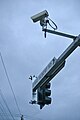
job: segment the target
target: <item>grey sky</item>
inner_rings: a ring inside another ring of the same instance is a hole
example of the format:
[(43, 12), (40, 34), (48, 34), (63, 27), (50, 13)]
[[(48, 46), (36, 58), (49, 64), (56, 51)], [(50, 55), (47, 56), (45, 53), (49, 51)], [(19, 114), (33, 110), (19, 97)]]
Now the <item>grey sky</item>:
[[(66, 61), (66, 64), (63, 70), (52, 80), (52, 84), (51, 88), (52, 92), (52, 104), (48, 106), (46, 106), (41, 110), (39, 110), (39, 106), (35, 105), (30, 105), (29, 102), (31, 99), (31, 81), (27, 78), (29, 78), (29, 75), (37, 75), (41, 72), (54, 56), (58, 59), (59, 56), (67, 47), (72, 41), (69, 39), (63, 38), (58, 36), (47, 34), (47, 38), (45, 39), (41, 30), (39, 23), (34, 24), (31, 20), (31, 16), (37, 13), (46, 9), (49, 13), (50, 14), (50, 18), (58, 25), (58, 30), (64, 32), (76, 35), (78, 35), (80, 31), (80, 10), (79, 6), (80, 2), (79, 0), (68, 0), (66, 1), (62, 0), (58, 1), (54, 0), (39, 0), (41, 1), (35, 0), (4, 0), (0, 0), (0, 51), (2, 54), (7, 71), (18, 103), (21, 113), (27, 116), (27, 120), (38, 120), (36, 119), (45, 120), (43, 119), (50, 120), (80, 120), (80, 112), (79, 114), (80, 108), (80, 75), (79, 77), (80, 71), (80, 66), (79, 68), (80, 60), (80, 48), (78, 47), (69, 57)], [(11, 90), (9, 85), (0, 59), (0, 88), (5, 97), (5, 98), (10, 109), (13, 114), (14, 115), (18, 114), (17, 116), (20, 116), (17, 109)], [(3, 105), (5, 104), (3, 102), (0, 96), (0, 100)], [(20, 120), (20, 118), (16, 117), (16, 120)], [(6, 108), (5, 108), (7, 113), (8, 112)]]

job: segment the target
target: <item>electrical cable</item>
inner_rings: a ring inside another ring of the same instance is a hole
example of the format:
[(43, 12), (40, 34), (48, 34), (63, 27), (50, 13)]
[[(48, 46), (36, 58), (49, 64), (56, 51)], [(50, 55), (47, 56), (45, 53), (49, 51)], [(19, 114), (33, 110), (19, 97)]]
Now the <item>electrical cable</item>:
[(15, 120), (7, 104), (6, 100), (5, 100), (1, 90), (0, 89), (0, 93), (1, 97), (5, 104), (7, 109), (8, 109), (8, 110), (10, 114), (13, 119), (14, 120)]
[[(39, 120), (43, 120), (43, 119), (36, 117), (33, 115), (35, 117), (31, 117), (32, 115), (31, 116), (29, 115), (23, 114), (24, 118), (28, 119), (35, 120), (35, 118)], [(17, 114), (16, 113), (16, 117), (19, 117), (21, 115)]]
[(5, 117), (6, 116), (7, 116), (7, 120), (9, 120), (8, 116), (7, 115), (6, 110), (5, 110), (3, 105), (0, 101), (1, 108), (3, 109)]
[[(48, 23), (52, 29), (53, 28), (55, 30), (59, 29), (58, 28), (55, 22), (49, 18), (48, 19)], [(52, 23), (55, 27), (52, 26), (49, 21), (53, 22)]]
[(5, 66), (1, 52), (0, 51), (0, 55), (3, 66), (7, 79), (9, 84), (14, 97), (15, 102), (19, 113), (21, 116), (21, 113), (16, 99), (12, 86), (8, 75), (7, 70)]
[[(0, 109), (2, 112), (3, 113), (4, 113), (3, 109), (0, 107)], [(4, 120), (5, 120), (3, 116), (2, 115), (3, 119)]]
[[(47, 24), (51, 27), (54, 31), (58, 29), (58, 28), (55, 22), (49, 18), (45, 19), (43, 20), (45, 21), (40, 21), (40, 25), (42, 26), (42, 30), (44, 30), (44, 36), (46, 39), (46, 36)], [(53, 27), (51, 24), (51, 23), (54, 25)]]
[[(2, 115), (0, 115), (0, 120), (2, 120), (4, 119)], [(3, 119), (1, 119), (1, 118), (2, 118)]]
[[(11, 117), (9, 114), (5, 115), (5, 114), (0, 112), (0, 116)], [(14, 114), (13, 116), (17, 118), (21, 118), (20, 114)], [(9, 119), (8, 118), (8, 120), (9, 120)]]

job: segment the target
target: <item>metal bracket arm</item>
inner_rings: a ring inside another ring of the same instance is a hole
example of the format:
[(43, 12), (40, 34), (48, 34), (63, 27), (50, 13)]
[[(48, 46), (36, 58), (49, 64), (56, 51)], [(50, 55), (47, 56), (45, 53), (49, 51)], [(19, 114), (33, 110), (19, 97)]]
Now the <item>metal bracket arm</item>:
[(53, 30), (45, 29), (41, 30), (44, 31), (45, 33), (45, 31), (49, 33), (55, 34), (61, 36), (73, 39), (74, 40), (75, 40), (77, 36), (72, 35), (61, 32)]

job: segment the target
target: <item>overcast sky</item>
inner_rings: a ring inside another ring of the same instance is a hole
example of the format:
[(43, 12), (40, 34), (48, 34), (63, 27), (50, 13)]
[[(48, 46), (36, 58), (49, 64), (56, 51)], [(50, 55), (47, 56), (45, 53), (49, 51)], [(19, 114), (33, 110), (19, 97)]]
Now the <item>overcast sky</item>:
[[(46, 9), (49, 13), (49, 17), (57, 24), (58, 28), (58, 30), (64, 32), (75, 35), (79, 35), (80, 31), (80, 1), (78, 0), (28, 0), (0, 0), (0, 51), (2, 55), (7, 71), (12, 87), (14, 91), (21, 114), (25, 115), (25, 119), (24, 120), (56, 120), (80, 120), (80, 65), (80, 50), (79, 46), (66, 60), (66, 62), (65, 66), (57, 76), (51, 81), (52, 101), (51, 105), (47, 106), (46, 106), (41, 110), (40, 110), (38, 105), (30, 105), (29, 102), (31, 99), (31, 87), (32, 85), (30, 80), (28, 79), (30, 75), (34, 75), (34, 73), (37, 77), (40, 73), (51, 60), (54, 56), (57, 58), (59, 57), (61, 53), (65, 50), (72, 41), (73, 40), (69, 39), (49, 34), (47, 34), (46, 40), (39, 24), (39, 22), (34, 24), (31, 19), (31, 16)], [(20, 115), (15, 103), (15, 101), (10, 87), (0, 58), (0, 89), (3, 94), (6, 101), (11, 112), (16, 120), (20, 120)], [(1, 109), (1, 103), (4, 107), (5, 111), (9, 116), (8, 116), (10, 120), (14, 120), (10, 117), (10, 115), (0, 95), (0, 107)], [(1, 120), (3, 116), (5, 120), (5, 118), (1, 110), (0, 108), (0, 119)]]

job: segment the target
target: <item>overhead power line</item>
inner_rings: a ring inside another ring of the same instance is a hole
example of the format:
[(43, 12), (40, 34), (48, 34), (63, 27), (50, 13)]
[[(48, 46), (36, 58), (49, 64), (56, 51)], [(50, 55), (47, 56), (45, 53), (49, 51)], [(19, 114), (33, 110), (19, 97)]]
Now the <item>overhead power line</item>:
[(21, 113), (17, 102), (16, 97), (11, 84), (7, 71), (6, 66), (5, 66), (3, 58), (1, 53), (0, 51), (0, 55), (3, 66), (7, 79), (11, 89), (12, 93), (14, 97), (15, 102), (20, 115), (21, 115)]
[(0, 115), (0, 120), (4, 120), (3, 116)]
[(5, 104), (7, 109), (8, 109), (8, 110), (10, 114), (13, 119), (14, 120), (15, 120), (7, 104), (6, 100), (5, 100), (3, 95), (0, 89), (0, 93), (1, 97)]
[[(1, 112), (4, 113), (3, 109), (0, 107)], [(4, 120), (5, 120), (3, 116), (2, 115), (3, 119)]]
[(0, 101), (0, 108), (2, 112), (4, 115), (5, 117), (6, 115), (6, 120), (9, 120), (9, 117), (8, 119), (7, 114), (4, 108), (4, 107)]

